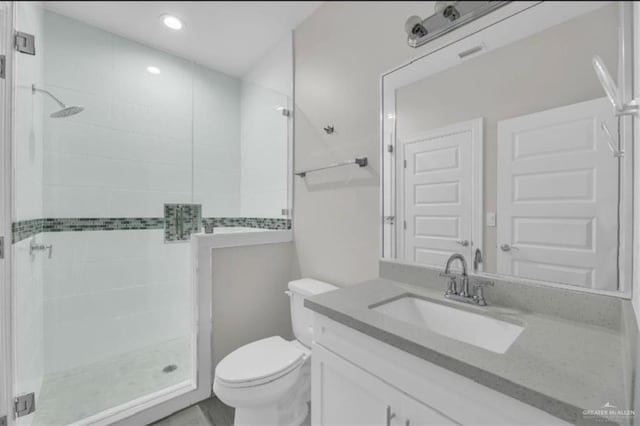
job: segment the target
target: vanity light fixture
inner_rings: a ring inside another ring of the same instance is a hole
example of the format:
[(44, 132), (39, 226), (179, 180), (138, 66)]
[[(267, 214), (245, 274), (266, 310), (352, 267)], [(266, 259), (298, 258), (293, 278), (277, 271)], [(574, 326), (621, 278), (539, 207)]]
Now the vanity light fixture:
[(178, 18), (175, 16), (168, 14), (164, 14), (160, 17), (164, 25), (169, 28), (173, 30), (181, 30), (184, 26), (183, 22)]
[(453, 30), (477, 19), (509, 3), (509, 1), (436, 1), (433, 14), (424, 19), (419, 16), (415, 15), (408, 18), (405, 24), (405, 29), (409, 46), (416, 48)]
[(152, 74), (157, 75), (161, 73), (160, 69), (154, 66), (148, 66), (147, 69), (148, 72)]

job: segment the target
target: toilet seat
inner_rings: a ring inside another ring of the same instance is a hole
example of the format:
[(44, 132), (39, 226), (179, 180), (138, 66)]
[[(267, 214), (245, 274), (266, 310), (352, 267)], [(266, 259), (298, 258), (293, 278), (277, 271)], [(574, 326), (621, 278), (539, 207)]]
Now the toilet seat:
[(216, 379), (226, 387), (239, 388), (258, 386), (275, 380), (286, 375), (301, 366), (309, 355), (309, 351), (301, 345), (287, 341), (278, 335), (250, 343), (239, 348), (227, 355), (217, 366), (215, 371)]

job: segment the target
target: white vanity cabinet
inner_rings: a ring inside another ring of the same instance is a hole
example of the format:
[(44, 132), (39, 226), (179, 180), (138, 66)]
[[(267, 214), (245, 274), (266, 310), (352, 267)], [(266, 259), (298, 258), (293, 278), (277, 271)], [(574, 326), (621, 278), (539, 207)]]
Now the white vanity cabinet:
[(426, 425), (567, 425), (570, 424), (543, 411), (395, 348), (318, 314), (314, 314), (314, 341), (312, 356), (312, 426), (357, 425), (413, 426)]
[[(313, 425), (420, 425), (456, 425), (454, 421), (444, 416), (433, 409), (415, 400), (366, 371), (338, 356), (318, 344), (313, 347), (313, 379), (317, 385), (313, 390)], [(317, 410), (318, 405), (314, 405), (318, 401), (321, 408)]]

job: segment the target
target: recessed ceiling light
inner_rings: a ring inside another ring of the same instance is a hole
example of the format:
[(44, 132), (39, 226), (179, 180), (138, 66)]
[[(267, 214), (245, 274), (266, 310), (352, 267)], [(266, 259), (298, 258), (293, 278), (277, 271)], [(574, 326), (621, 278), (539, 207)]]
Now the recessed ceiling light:
[(173, 30), (181, 30), (183, 27), (183, 22), (178, 18), (172, 15), (168, 14), (161, 15), (161, 19), (164, 25)]
[(152, 74), (160, 74), (160, 69), (154, 66), (148, 66), (147, 69), (148, 72)]

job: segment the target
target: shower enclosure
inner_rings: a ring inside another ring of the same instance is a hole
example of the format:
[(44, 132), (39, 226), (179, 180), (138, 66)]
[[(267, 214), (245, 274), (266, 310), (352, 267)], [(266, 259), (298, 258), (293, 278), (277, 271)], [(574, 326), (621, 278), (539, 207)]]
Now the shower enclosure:
[[(13, 396), (18, 396), (16, 425), (52, 425), (109, 423), (173, 398), (182, 397), (185, 404), (211, 394), (198, 366), (211, 352), (197, 332), (198, 290), (194, 277), (189, 232), (200, 232), (200, 225), (185, 232), (183, 213), (187, 211), (193, 224), (277, 228), (289, 228), (288, 153), (290, 126), (290, 92), (262, 85), (259, 81), (231, 76), (47, 10), (42, 3), (2, 2), (2, 13), (9, 13), (3, 23), (33, 39), (35, 49), (30, 50), (29, 41), (10, 55), (11, 78), (4, 84), (12, 96), (10, 120), (11, 186), (12, 200), (3, 223), (12, 223), (6, 247), (10, 252), (13, 348), (9, 367), (13, 372)], [(174, 206), (182, 214), (178, 228), (183, 238), (176, 237), (172, 227), (176, 220)]]

